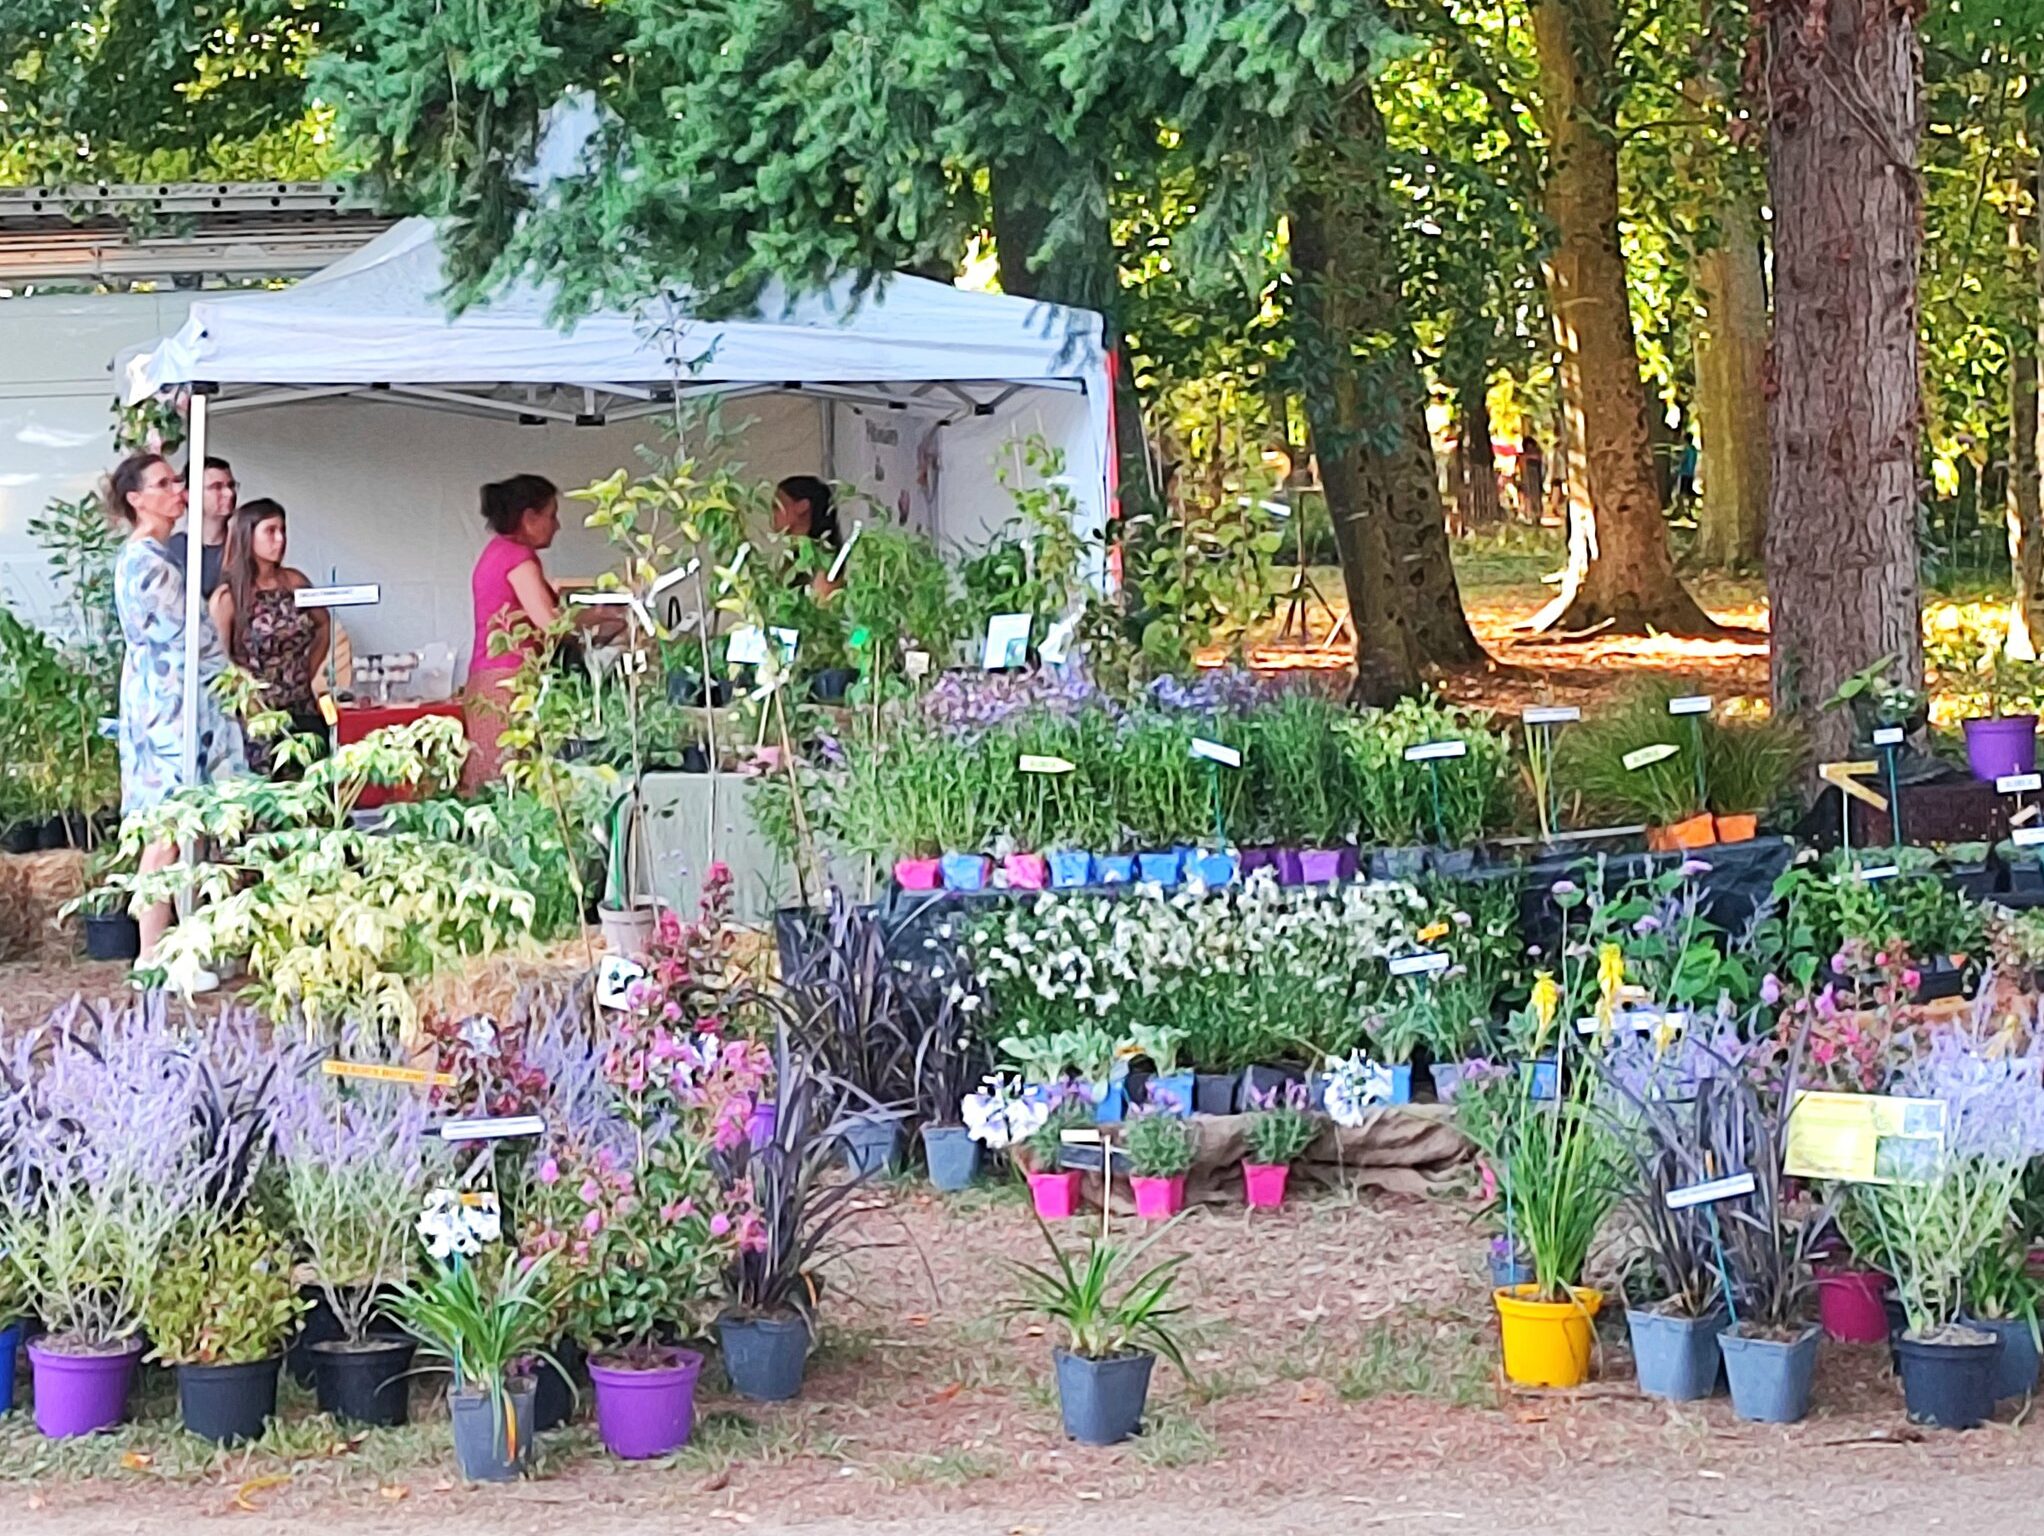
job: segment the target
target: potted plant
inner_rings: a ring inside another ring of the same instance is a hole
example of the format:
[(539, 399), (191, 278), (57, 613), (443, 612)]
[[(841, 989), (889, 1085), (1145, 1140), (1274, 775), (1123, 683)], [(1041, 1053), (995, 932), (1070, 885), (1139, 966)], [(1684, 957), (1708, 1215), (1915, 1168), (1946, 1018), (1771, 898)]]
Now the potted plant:
[(1389, 1074), (1391, 1089), (1388, 1104), (1409, 1104), (1412, 1099), (1412, 1055), (1417, 1046), (1428, 1041), (1435, 1033), (1435, 1000), (1425, 992), (1407, 987), (1403, 995), (1394, 995), (1366, 1018), (1364, 1028), (1369, 1039), (1371, 1060), (1382, 1064)]
[(1190, 1036), (1189, 1031), (1171, 1025), (1137, 1023), (1129, 1029), (1129, 1043), (1135, 1054), (1149, 1063), (1150, 1073), (1145, 1085), (1146, 1102), (1154, 1106), (1168, 1106), (1166, 1112), (1183, 1116), (1192, 1113), (1196, 1091), (1196, 1074), (1181, 1064), (1181, 1053)]
[(1194, 1160), (1197, 1138), (1191, 1124), (1154, 1102), (1135, 1110), (1127, 1120), (1122, 1137), (1138, 1216), (1150, 1220), (1169, 1219), (1184, 1209), (1186, 1175)]
[(1647, 822), (1649, 849), (1678, 849), (1708, 846), (1716, 840), (1715, 823), (1707, 804), (1695, 730), (1686, 721), (1668, 716), (1667, 705), (1675, 690), (1664, 685), (1645, 689), (1563, 732), (1556, 745), (1557, 778), (1581, 794), (1584, 804), (1596, 816)]
[(283, 1197), (304, 1250), (307, 1269), (338, 1326), (339, 1338), (312, 1344), (315, 1392), (320, 1409), (345, 1422), (385, 1428), (409, 1421), (408, 1375), (416, 1349), (413, 1340), (387, 1324), (384, 1302), (413, 1269), (413, 1222), (446, 1162), (440, 1141), (432, 1136), (427, 1103), (415, 1093), (387, 1084), (353, 1085), (340, 1078), (308, 1071), (280, 1084), (273, 1118)]
[(1245, 1201), (1250, 1208), (1277, 1208), (1283, 1204), (1291, 1164), (1303, 1155), (1318, 1134), (1318, 1127), (1307, 1109), (1308, 1095), (1303, 1083), (1295, 1082), (1258, 1093), (1252, 1101), (1252, 1110), (1245, 1129), (1246, 1152), (1244, 1161)]
[(1185, 1309), (1171, 1302), (1172, 1290), (1184, 1255), (1173, 1256), (1135, 1273), (1155, 1235), (1133, 1249), (1121, 1249), (1094, 1236), (1077, 1264), (1043, 1228), (1053, 1264), (1040, 1266), (1007, 1261), (1023, 1290), (1010, 1311), (1040, 1318), (1063, 1329), (1066, 1341), (1052, 1351), (1066, 1436), (1083, 1444), (1112, 1445), (1131, 1437), (1140, 1427), (1156, 1356), (1160, 1354), (1189, 1375), (1170, 1322)]
[(1778, 805), (1802, 772), (1807, 752), (1806, 737), (1788, 719), (1723, 720), (1712, 718), (1704, 722), (1703, 744), (1708, 806), (1713, 815), (1717, 843), (1747, 842), (1757, 835), (1759, 819)]
[(1028, 1161), (1025, 1173), (1036, 1215), (1043, 1221), (1070, 1219), (1077, 1214), (1083, 1175), (1081, 1170), (1064, 1168), (1063, 1133), (1095, 1124), (1095, 1111), (1083, 1093), (1068, 1087), (1052, 1091), (1052, 1102), (1043, 1123), (1025, 1139)]
[(652, 899), (637, 895), (640, 863), (639, 851), (645, 836), (637, 777), (613, 803), (605, 820), (607, 832), (607, 858), (604, 897), (598, 914), (606, 947), (613, 953), (634, 958), (643, 957), (653, 939), (658, 915)]
[(1991, 642), (1979, 657), (1978, 667), (1988, 678), (1988, 715), (1964, 719), (1963, 728), (1969, 766), (1975, 778), (1990, 783), (2002, 777), (2031, 773), (2036, 767), (2037, 714), (2004, 712), (2009, 700), (2004, 678), (2005, 646)]
[(918, 1114), (922, 1119), (921, 1136), (931, 1183), (943, 1193), (968, 1189), (978, 1172), (981, 1147), (964, 1125), (962, 1103), (984, 1071), (983, 1055), (966, 1028), (970, 1015), (947, 994), (928, 1010), (931, 1016), (918, 1044), (915, 1069)]
[(828, 1106), (812, 1071), (790, 1048), (784, 1033), (777, 1046), (775, 1070), (779, 1108), (773, 1135), (760, 1146), (748, 1140), (716, 1156), (719, 1178), (734, 1199), (743, 1192), (748, 1203), (741, 1240), (723, 1273), (725, 1304), (716, 1321), (726, 1379), (740, 1396), (757, 1401), (782, 1401), (799, 1395), (814, 1337), (820, 1272), (846, 1250), (838, 1234), (852, 1213), (860, 1184), (830, 1178), (845, 1125), (822, 1122)]
[(153, 1346), (149, 1359), (175, 1366), (181, 1419), (187, 1431), (223, 1445), (258, 1440), (275, 1412), (279, 1373), (285, 1345), (308, 1306), (293, 1280), (291, 1247), (254, 1214), (237, 1221), (211, 1223), (176, 1246), (157, 1276), (144, 1311), (145, 1327)]
[(512, 1253), (455, 1252), (435, 1259), (432, 1277), (423, 1285), (403, 1281), (391, 1296), (390, 1311), (427, 1355), (445, 1362), (452, 1374), (449, 1405), (457, 1462), (464, 1478), (472, 1482), (508, 1482), (530, 1469), (533, 1453), (535, 1384), (528, 1365), (547, 1356), (545, 1347), (553, 1329), (553, 1306), (546, 1294), (552, 1255), (542, 1255), (528, 1265)]
[(1994, 1390), (1996, 1400), (2027, 1399), (2037, 1391), (2040, 1363), (2039, 1298), (2044, 1286), (2027, 1268), (2029, 1247), (2019, 1229), (2002, 1242), (1984, 1247), (1969, 1267), (1965, 1285), (1966, 1310), (1961, 1321), (1994, 1334), (2000, 1342)]

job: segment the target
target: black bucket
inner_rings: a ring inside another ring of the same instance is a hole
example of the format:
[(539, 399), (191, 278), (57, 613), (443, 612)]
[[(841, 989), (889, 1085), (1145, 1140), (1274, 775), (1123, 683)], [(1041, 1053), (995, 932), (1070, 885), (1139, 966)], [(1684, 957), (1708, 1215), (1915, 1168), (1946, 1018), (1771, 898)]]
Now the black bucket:
[(753, 1401), (783, 1401), (797, 1397), (803, 1385), (810, 1335), (804, 1318), (744, 1318), (725, 1316), (717, 1320), (724, 1369), (734, 1391)]
[(318, 1406), (338, 1420), (373, 1427), (395, 1427), (409, 1423), (409, 1376), (416, 1344), (411, 1339), (377, 1336), (357, 1346), (338, 1341), (314, 1345), (311, 1351), (315, 1364), (315, 1389)]
[(140, 951), (139, 927), (135, 918), (125, 912), (88, 914), (83, 919), (86, 956), (89, 960), (107, 962), (130, 962), (138, 958)]
[(235, 1445), (259, 1439), (276, 1410), (281, 1355), (264, 1360), (238, 1364), (208, 1365), (180, 1364), (176, 1369), (180, 1414), (183, 1425), (189, 1432), (221, 1445)]

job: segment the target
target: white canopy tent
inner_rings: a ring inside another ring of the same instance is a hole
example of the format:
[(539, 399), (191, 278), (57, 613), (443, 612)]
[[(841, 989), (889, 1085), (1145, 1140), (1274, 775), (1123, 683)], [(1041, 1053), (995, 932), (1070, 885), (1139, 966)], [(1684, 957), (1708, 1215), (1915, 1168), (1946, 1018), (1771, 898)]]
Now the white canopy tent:
[[(598, 426), (667, 414), (678, 396), (794, 394), (818, 401), (827, 477), (838, 409), (901, 413), (943, 426), (933, 532), (945, 543), (1000, 522), (985, 512), (998, 490), (990, 465), (1003, 441), (1039, 431), (1060, 451), (1082, 531), (1102, 530), (1114, 495), (1112, 393), (1099, 315), (897, 274), (858, 295), (850, 277), (809, 295), (768, 292), (750, 316), (713, 322), (690, 315), (685, 294), (586, 316), (566, 329), (551, 322), (552, 290), (522, 282), (451, 320), (440, 297), (445, 286), (436, 226), (410, 218), (351, 255), (287, 289), (201, 298), (178, 333), (117, 359), (123, 397), (132, 404), (171, 387), (191, 388), (190, 457), (196, 464), (208, 450), (209, 416), (318, 400), (365, 399), (536, 425)], [(187, 572), (187, 681), (196, 682), (200, 586), (195, 568)], [(196, 755), (196, 712), (187, 712), (187, 774)]]

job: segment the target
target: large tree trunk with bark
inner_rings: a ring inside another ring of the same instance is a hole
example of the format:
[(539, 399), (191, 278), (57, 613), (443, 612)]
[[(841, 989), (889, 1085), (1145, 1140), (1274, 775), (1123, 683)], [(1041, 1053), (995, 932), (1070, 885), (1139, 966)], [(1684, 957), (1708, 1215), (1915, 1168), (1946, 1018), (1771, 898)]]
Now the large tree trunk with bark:
[(1457, 389), (1459, 432), (1457, 445), (1455, 486), (1458, 520), (1464, 531), (1492, 527), (1502, 519), (1502, 507), (1491, 440), (1492, 427), (1487, 395), (1487, 380), (1479, 375), (1461, 382)]
[(1111, 232), (1103, 219), (1083, 245), (1046, 257), (1040, 253), (1052, 216), (1043, 191), (1054, 184), (1040, 165), (996, 169), (989, 178), (993, 228), (1002, 290), (1011, 295), (1094, 310), (1104, 315), (1106, 344), (1117, 360), (1114, 389), (1116, 451), (1122, 501), (1148, 503), (1156, 490), (1144, 428), (1141, 401), (1123, 343), (1118, 314), (1119, 284), (1118, 259)]
[(1694, 278), (1706, 312), (1695, 342), (1696, 399), (1702, 485), (1695, 556), (1699, 564), (1728, 569), (1751, 569), (1760, 562), (1769, 480), (1769, 442), (1766, 387), (1767, 314), (1764, 270), (1755, 211), (1745, 199), (1727, 198), (1716, 207), (1717, 244), (1697, 257)]
[(1846, 713), (1821, 707), (1852, 673), (1890, 655), (1896, 682), (1920, 688), (1923, 678), (1916, 520), (1922, 415), (1918, 353), (1918, 282), (1921, 247), (1920, 139), (1922, 61), (1917, 6), (1892, 0), (1774, 0), (1767, 17), (1771, 201), (1775, 209), (1775, 315), (1772, 350), (1772, 480), (1765, 546), (1772, 629), (1772, 687), (1775, 710), (1805, 721), (1820, 759), (1846, 756), (1851, 731)]
[(1585, 629), (1602, 623), (1627, 632), (1711, 633), (1717, 628), (1683, 588), (1676, 574), (1649, 446), (1647, 411), (1619, 241), (1616, 136), (1607, 118), (1616, 31), (1612, 0), (1537, 0), (1533, 13), (1550, 168), (1543, 198), (1556, 241), (1547, 263), (1550, 305), (1560, 357), (1562, 394), (1569, 416), (1568, 465), (1570, 556), (1559, 595), (1534, 621), (1537, 628)]
[[(2014, 589), (2006, 645), (2009, 656), (2032, 661), (2044, 652), (2044, 497), (2040, 497), (2038, 311), (2033, 311), (2026, 326), (2011, 337), (2011, 419), (2006, 496), (2008, 544)], [(2044, 221), (2035, 217), (2011, 223), (2013, 258), (2020, 262), (2033, 250), (2032, 281), (2044, 292)], [(2039, 156), (2035, 194), (2044, 197), (2044, 156)]]

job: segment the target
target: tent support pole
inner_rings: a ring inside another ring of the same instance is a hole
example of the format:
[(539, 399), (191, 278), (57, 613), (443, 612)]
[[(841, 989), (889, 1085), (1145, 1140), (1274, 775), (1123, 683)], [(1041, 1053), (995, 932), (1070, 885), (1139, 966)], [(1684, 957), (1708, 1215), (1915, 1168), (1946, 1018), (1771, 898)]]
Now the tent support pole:
[(199, 677), (201, 625), (203, 611), (204, 463), (209, 449), (208, 434), (209, 387), (195, 384), (190, 400), (187, 466), (187, 499), (184, 583), (184, 616), (182, 784), (188, 788), (198, 782), (199, 702), (201, 684)]

